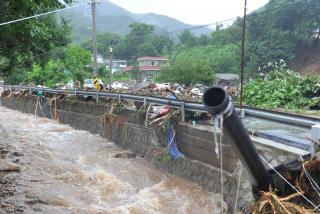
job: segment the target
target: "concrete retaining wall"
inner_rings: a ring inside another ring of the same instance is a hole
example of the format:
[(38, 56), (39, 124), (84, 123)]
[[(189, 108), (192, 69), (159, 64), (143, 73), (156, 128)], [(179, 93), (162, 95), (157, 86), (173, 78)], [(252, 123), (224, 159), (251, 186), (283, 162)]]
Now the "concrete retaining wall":
[[(211, 127), (197, 125), (193, 126), (187, 123), (182, 123), (178, 125), (176, 138), (179, 150), (187, 157), (179, 160), (171, 160), (166, 151), (158, 155), (153, 154), (163, 150), (166, 144), (166, 133), (157, 126), (148, 127), (144, 127), (135, 109), (122, 109), (119, 115), (118, 120), (103, 124), (101, 122), (102, 115), (109, 111), (109, 107), (105, 105), (71, 100), (57, 102), (57, 112), (59, 112), (60, 122), (67, 124), (77, 129), (86, 130), (92, 133), (97, 134), (119, 145), (125, 149), (130, 149), (138, 155), (153, 163), (156, 166), (174, 175), (176, 175), (197, 183), (209, 191), (220, 192), (220, 161), (214, 152), (213, 135), (213, 131)], [(232, 149), (226, 140), (223, 144), (223, 149), (224, 197), (230, 208), (232, 208), (236, 196), (237, 182), (241, 166), (240, 162)], [(290, 159), (294, 159), (296, 155), (281, 149), (275, 148), (269, 144), (260, 143), (258, 142), (256, 146), (259, 153), (275, 166)], [(27, 113), (34, 114), (37, 96), (12, 96), (2, 100), (2, 105), (14, 109)], [(241, 182), (239, 198), (239, 202), (240, 206), (252, 200), (251, 185), (247, 172), (244, 168), (241, 177)], [(45, 117), (52, 118), (54, 104), (50, 106), (47, 99), (42, 98), (41, 103)], [(39, 107), (36, 115), (42, 115)]]

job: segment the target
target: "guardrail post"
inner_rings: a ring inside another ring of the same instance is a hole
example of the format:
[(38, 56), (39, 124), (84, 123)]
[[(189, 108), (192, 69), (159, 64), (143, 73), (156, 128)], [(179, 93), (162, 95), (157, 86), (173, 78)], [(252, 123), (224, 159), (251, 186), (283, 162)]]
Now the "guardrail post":
[(99, 93), (97, 89), (96, 91), (96, 101), (97, 105), (99, 101)]
[(30, 85), (29, 92), (30, 96), (32, 93), (32, 87)]
[(180, 109), (181, 113), (181, 121), (184, 122), (185, 122), (185, 102), (182, 102), (181, 105)]
[(118, 103), (121, 103), (121, 94), (118, 94)]
[(74, 96), (77, 96), (77, 89), (75, 89), (74, 94)]
[(12, 93), (12, 86), (10, 84), (10, 93)]

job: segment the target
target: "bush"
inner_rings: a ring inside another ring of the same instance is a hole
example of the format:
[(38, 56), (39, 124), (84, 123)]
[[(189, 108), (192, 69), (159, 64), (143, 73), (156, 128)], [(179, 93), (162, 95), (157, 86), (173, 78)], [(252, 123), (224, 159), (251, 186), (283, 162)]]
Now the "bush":
[(64, 64), (61, 61), (57, 60), (50, 60), (45, 67), (46, 68), (43, 68), (37, 64), (34, 64), (32, 68), (27, 74), (27, 81), (30, 82), (35, 83), (33, 84), (38, 85), (40, 82), (44, 85), (49, 87), (53, 87), (56, 83), (66, 82), (71, 79), (72, 79), (72, 76), (67, 74), (66, 73)]
[(319, 102), (320, 82), (319, 78), (314, 77), (310, 76), (304, 78), (297, 73), (287, 69), (285, 63), (282, 62), (278, 64), (276, 63), (271, 66), (269, 64), (269, 68), (272, 67), (269, 72), (261, 77), (255, 79), (244, 85), (244, 89), (243, 93), (244, 97), (244, 101), (246, 105), (261, 107), (266, 108), (277, 108), (296, 109), (300, 108), (305, 109), (312, 109), (317, 108)]

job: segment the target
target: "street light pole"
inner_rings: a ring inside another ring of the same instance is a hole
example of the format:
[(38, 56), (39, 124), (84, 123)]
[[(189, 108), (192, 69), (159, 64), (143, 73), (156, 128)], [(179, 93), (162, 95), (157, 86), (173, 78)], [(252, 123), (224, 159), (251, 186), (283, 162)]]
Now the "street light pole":
[(98, 75), (97, 68), (97, 54), (96, 37), (96, 2), (97, 1), (93, 0), (91, 5), (92, 7), (92, 17), (93, 33), (93, 75), (96, 76)]

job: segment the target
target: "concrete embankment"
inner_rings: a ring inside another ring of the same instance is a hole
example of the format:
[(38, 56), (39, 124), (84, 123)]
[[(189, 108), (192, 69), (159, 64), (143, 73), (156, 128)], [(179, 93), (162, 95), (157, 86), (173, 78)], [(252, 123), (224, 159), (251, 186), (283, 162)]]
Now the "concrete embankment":
[[(215, 145), (213, 144), (214, 135), (212, 127), (198, 125), (194, 126), (187, 123), (179, 123), (176, 129), (176, 139), (178, 147), (185, 156), (185, 158), (177, 160), (171, 160), (167, 152), (162, 152), (166, 146), (167, 138), (166, 130), (162, 130), (156, 125), (145, 127), (144, 123), (136, 109), (132, 109), (124, 108), (118, 111), (116, 119), (105, 118), (105, 114), (111, 107), (107, 105), (85, 102), (74, 100), (57, 101), (56, 110), (59, 116), (60, 122), (67, 124), (77, 129), (86, 130), (94, 134), (98, 134), (103, 137), (119, 145), (125, 149), (129, 149), (141, 157), (149, 161), (159, 168), (198, 184), (208, 190), (219, 193), (221, 188), (220, 175), (220, 160), (214, 150)], [(251, 187), (251, 183), (248, 177), (248, 173), (242, 167), (240, 162), (226, 139), (223, 143), (223, 173), (224, 199), (228, 204), (231, 211), (236, 197), (239, 175), (241, 176), (240, 183), (239, 206), (243, 205), (252, 200)], [(265, 159), (275, 166), (292, 159), (299, 155), (303, 154), (303, 151), (285, 148), (266, 140), (255, 138), (255, 143), (258, 153), (265, 157)], [(25, 113), (35, 114), (37, 96), (13, 96), (3, 99), (2, 104), (7, 107), (21, 111)], [(55, 107), (53, 103), (50, 104), (46, 98), (42, 98), (41, 104), (44, 115), (48, 118), (53, 118)], [(36, 115), (42, 115), (40, 107)]]

